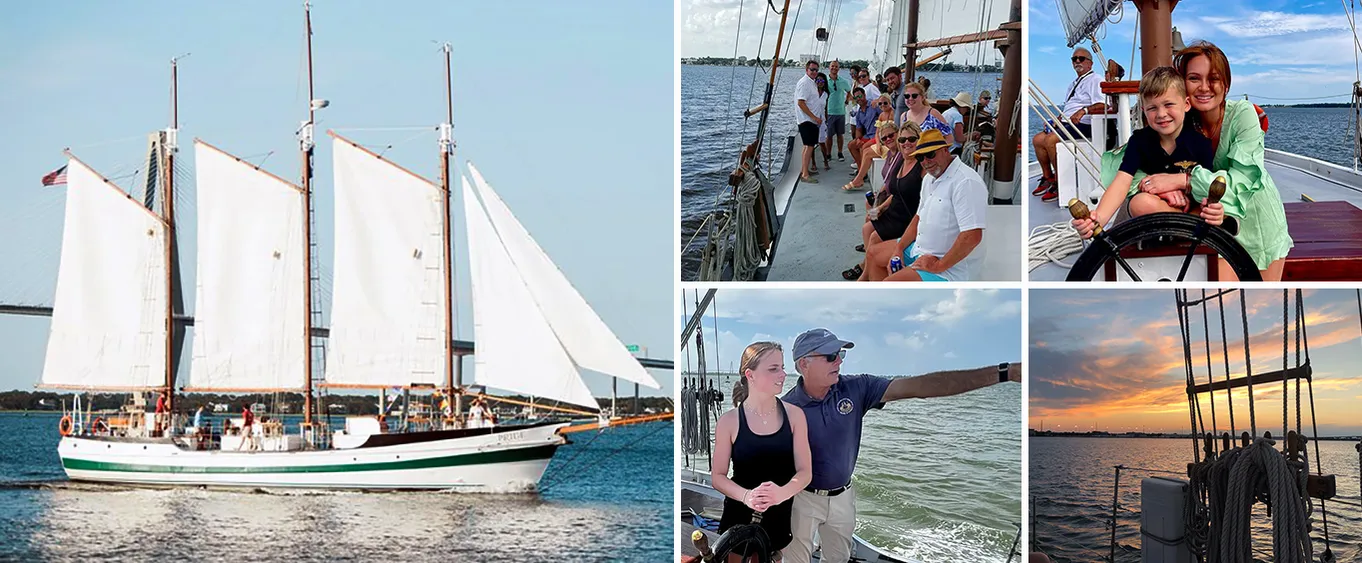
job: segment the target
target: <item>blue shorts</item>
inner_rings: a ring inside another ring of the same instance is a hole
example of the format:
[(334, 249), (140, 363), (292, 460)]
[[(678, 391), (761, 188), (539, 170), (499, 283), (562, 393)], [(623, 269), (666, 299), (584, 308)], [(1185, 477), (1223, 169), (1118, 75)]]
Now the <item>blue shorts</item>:
[[(940, 275), (923, 270), (915, 270), (922, 280), (928, 282), (946, 282), (948, 280)], [(915, 260), (912, 256), (912, 252), (915, 246), (915, 242), (909, 245), (903, 252), (904, 267), (908, 267)]]
[[(1075, 139), (1091, 139), (1091, 125), (1082, 123), (1074, 124), (1066, 120), (1062, 123), (1069, 136)], [(1045, 131), (1055, 133), (1060, 136), (1061, 140), (1068, 140), (1064, 135), (1057, 133), (1057, 129), (1053, 120), (1046, 121)]]

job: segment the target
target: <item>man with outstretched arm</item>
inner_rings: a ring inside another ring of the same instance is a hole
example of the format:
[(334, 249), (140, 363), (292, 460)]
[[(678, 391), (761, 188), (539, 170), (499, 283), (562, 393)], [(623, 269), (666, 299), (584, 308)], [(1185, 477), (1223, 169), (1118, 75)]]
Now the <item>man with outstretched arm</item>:
[(890, 401), (913, 398), (925, 398), (955, 395), (1003, 382), (1021, 382), (1021, 363), (1002, 364), (976, 369), (930, 373), (922, 376), (891, 379), (866, 375), (839, 375), (845, 352), (855, 344), (839, 339), (827, 329), (817, 328), (797, 336), (791, 351), (800, 380), (781, 400), (802, 408), (807, 418), (813, 474), (809, 487), (795, 496), (792, 511), (791, 529), (794, 538), (783, 554), (786, 563), (807, 563), (814, 549), (813, 538), (816, 531), (821, 540), (821, 561), (825, 563), (845, 563), (854, 551), (852, 535), (855, 524), (855, 493), (850, 483), (859, 450), (864, 415)]

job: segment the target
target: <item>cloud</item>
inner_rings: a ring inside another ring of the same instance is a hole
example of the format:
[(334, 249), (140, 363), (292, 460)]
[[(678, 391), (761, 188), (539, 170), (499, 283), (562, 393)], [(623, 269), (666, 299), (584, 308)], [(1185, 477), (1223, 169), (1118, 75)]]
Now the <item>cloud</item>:
[(1237, 17), (1203, 16), (1201, 20), (1212, 25), (1221, 32), (1231, 37), (1240, 38), (1259, 38), (1322, 31), (1347, 31), (1351, 29), (1345, 15), (1337, 16), (1318, 14), (1289, 13), (1270, 11), (1250, 11)]
[(977, 318), (999, 320), (1020, 317), (1021, 304), (1019, 294), (1000, 294), (997, 289), (975, 290), (958, 289), (950, 297), (925, 305), (916, 313), (903, 317), (904, 321), (930, 322), (950, 325), (966, 318)]
[(921, 350), (933, 342), (933, 338), (921, 331), (915, 331), (908, 335), (895, 332), (885, 334), (884, 340), (887, 345), (893, 348), (904, 348), (915, 351)]

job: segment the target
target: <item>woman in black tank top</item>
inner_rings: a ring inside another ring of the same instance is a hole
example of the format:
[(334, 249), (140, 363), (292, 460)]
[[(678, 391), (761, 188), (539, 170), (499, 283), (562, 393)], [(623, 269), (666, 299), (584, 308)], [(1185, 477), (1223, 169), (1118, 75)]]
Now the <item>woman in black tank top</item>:
[[(780, 345), (772, 342), (759, 342), (748, 346), (742, 355), (741, 366), (742, 379), (735, 385), (733, 396), (736, 408), (723, 414), (717, 424), (713, 459), (715, 469), (712, 479), (715, 488), (726, 496), (719, 531), (724, 532), (735, 526), (753, 523), (753, 513), (762, 512), (760, 526), (765, 532), (772, 550), (777, 551), (787, 546), (792, 539), (790, 522), (792, 498), (811, 481), (811, 466), (806, 423), (802, 409), (784, 404), (778, 397), (784, 386), (783, 352)], [(732, 474), (727, 473), (731, 460)]]

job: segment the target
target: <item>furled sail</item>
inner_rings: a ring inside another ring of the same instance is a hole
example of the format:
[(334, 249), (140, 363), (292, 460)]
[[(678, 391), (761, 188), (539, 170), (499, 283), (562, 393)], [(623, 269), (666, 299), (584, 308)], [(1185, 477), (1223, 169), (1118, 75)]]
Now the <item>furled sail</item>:
[(67, 165), (67, 195), (61, 255), (50, 332), (41, 386), (63, 388), (125, 390), (164, 387), (167, 356), (166, 328), (168, 295), (164, 221), (126, 193), (73, 157)]
[(195, 141), (198, 224), (197, 255), (197, 282), (193, 354), (188, 389), (198, 391), (230, 391), (302, 389), (306, 372), (306, 316), (308, 312), (304, 285), (307, 279), (304, 197), (300, 188), (202, 142)]
[(1086, 39), (1098, 29), (1110, 14), (1120, 6), (1123, 0), (1056, 0), (1060, 16), (1066, 31), (1067, 45), (1071, 47)]
[(469, 249), (473, 310), (476, 339), (476, 381), (486, 386), (529, 395), (549, 398), (595, 409), (599, 407), (589, 391), (529, 287), (531, 274), (516, 267), (503, 238), (499, 236), (465, 179), (463, 183), (463, 197)]
[(332, 314), (325, 386), (370, 388), (427, 384), (444, 385), (446, 368), (445, 343), (448, 338), (444, 320), (449, 311), (444, 296), (445, 279), (442, 194), (438, 186), (338, 136), (333, 144), (335, 201), (335, 252)]
[[(618, 378), (629, 380), (654, 389), (660, 385), (637, 361), (614, 333), (600, 318), (514, 216), (470, 162), (468, 166), (476, 189), (493, 227), (515, 267), (523, 277), (530, 294), (565, 350), (578, 366)], [(478, 333), (478, 351), (480, 355), (485, 337)]]

